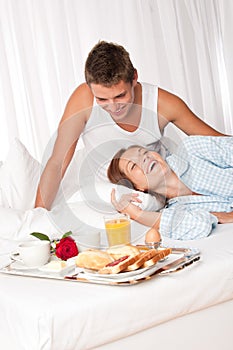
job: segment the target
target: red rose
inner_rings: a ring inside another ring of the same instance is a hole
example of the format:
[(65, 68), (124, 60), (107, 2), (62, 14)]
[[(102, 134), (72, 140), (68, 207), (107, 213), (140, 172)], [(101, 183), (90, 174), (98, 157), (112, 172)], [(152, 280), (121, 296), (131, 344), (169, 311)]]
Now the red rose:
[(66, 260), (77, 255), (78, 255), (78, 249), (76, 244), (74, 240), (70, 237), (64, 237), (66, 238), (62, 238), (58, 244), (56, 245), (55, 252), (57, 257), (63, 260)]

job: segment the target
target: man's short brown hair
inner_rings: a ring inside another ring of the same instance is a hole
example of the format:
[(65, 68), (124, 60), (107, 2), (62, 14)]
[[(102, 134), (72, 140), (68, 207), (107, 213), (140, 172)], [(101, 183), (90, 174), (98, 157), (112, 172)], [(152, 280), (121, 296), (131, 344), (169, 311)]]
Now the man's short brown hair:
[(110, 42), (100, 41), (93, 48), (90, 52), (87, 58), (85, 66), (85, 78), (88, 85), (92, 83), (110, 87), (117, 84), (121, 81), (132, 83), (134, 78), (135, 69), (133, 66), (128, 53), (123, 46)]

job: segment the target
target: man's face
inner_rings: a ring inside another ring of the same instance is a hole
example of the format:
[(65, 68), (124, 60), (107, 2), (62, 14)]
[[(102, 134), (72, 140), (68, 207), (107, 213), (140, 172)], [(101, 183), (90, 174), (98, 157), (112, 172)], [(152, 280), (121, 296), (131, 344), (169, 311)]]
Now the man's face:
[(90, 85), (92, 92), (96, 99), (97, 104), (101, 106), (105, 111), (109, 113), (116, 122), (121, 121), (126, 117), (131, 107), (134, 102), (134, 88), (136, 83), (134, 79), (133, 84), (121, 81), (117, 84), (110, 87), (106, 87), (98, 84), (92, 84)]

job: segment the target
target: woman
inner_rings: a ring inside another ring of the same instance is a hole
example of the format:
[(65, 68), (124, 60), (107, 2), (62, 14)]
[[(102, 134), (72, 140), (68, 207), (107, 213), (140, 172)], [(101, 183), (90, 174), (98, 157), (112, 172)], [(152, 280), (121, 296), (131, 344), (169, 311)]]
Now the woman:
[(147, 212), (140, 209), (138, 195), (134, 193), (122, 196), (119, 201), (116, 198), (114, 189), (110, 199), (117, 210), (129, 214), (131, 218), (145, 225), (158, 229), (160, 234), (175, 239), (194, 239), (207, 237), (218, 223), (233, 222), (233, 137), (195, 136), (186, 137), (175, 154), (167, 155), (164, 160), (157, 152), (150, 151), (139, 146), (135, 146), (119, 151), (112, 160), (108, 170), (108, 176), (111, 182), (129, 185), (130, 182), (135, 189), (164, 196), (167, 202), (165, 208), (160, 212)]

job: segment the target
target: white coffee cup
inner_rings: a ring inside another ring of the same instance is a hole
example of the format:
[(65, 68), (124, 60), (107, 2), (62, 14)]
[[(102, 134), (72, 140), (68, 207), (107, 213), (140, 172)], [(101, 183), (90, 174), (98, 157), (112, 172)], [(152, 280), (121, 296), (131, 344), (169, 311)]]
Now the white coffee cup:
[(50, 257), (50, 242), (48, 241), (42, 240), (38, 240), (36, 241), (27, 241), (20, 243), (17, 249), (17, 253), (12, 254), (12, 258), (15, 260), (20, 262), (29, 267), (39, 267), (45, 264), (49, 261)]
[(86, 251), (84, 250), (91, 249), (99, 249), (100, 247), (100, 232), (92, 232), (90, 233), (78, 235), (75, 236), (75, 241), (77, 245), (79, 252)]

